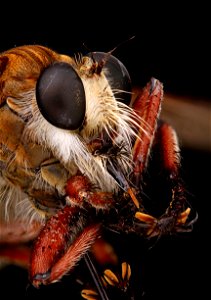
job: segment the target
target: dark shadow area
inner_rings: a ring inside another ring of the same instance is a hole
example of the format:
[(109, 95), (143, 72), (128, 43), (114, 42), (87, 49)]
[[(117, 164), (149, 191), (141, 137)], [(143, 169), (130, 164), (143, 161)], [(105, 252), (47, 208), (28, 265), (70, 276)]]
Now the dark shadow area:
[[(130, 73), (134, 84), (143, 86), (153, 76), (157, 78), (164, 83), (167, 92), (197, 97), (210, 97), (210, 61), (209, 30), (210, 26), (208, 13), (209, 9), (206, 10), (206, 6), (199, 5), (188, 7), (177, 5), (163, 6), (159, 3), (148, 3), (144, 2), (139, 3), (128, 3), (114, 8), (113, 5), (105, 4), (100, 8), (88, 3), (81, 5), (71, 5), (70, 9), (62, 2), (61, 8), (52, 7), (48, 9), (35, 5), (29, 13), (25, 12), (19, 3), (17, 7), (17, 14), (8, 20), (7, 13), (0, 19), (0, 25), (3, 29), (1, 35), (0, 51), (26, 44), (41, 44), (57, 51), (72, 55), (79, 52), (84, 54), (91, 51), (109, 51), (117, 47), (113, 54), (123, 61)], [(8, 12), (7, 8), (1, 10)], [(134, 39), (130, 40), (134, 35)]]

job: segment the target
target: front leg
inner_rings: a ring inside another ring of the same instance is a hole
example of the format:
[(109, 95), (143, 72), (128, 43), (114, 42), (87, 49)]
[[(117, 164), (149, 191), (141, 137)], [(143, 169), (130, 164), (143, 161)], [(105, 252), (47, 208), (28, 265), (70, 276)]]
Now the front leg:
[(142, 121), (138, 130), (138, 137), (133, 148), (133, 154), (134, 168), (132, 181), (134, 182), (138, 189), (139, 189), (142, 181), (143, 175), (147, 167), (149, 155), (154, 138), (154, 136), (157, 126), (157, 121), (159, 117), (162, 102), (163, 98), (163, 87), (162, 83), (154, 78), (153, 77), (143, 90), (141, 94), (137, 97), (133, 105), (134, 111), (141, 117)]
[(54, 215), (49, 218), (34, 243), (31, 256), (30, 275), (30, 279), (33, 285), (37, 287), (42, 284), (49, 284), (58, 280), (65, 274), (72, 270), (85, 253), (86, 253), (95, 242), (99, 235), (101, 226), (98, 219), (96, 217), (96, 212), (92, 217), (93, 207), (107, 209), (113, 204), (113, 199), (111, 193), (94, 191), (92, 186), (87, 177), (80, 174), (71, 177), (68, 181), (66, 187), (66, 199), (67, 205), (61, 209)]
[[(133, 147), (134, 172), (132, 176), (132, 181), (138, 190), (143, 189), (142, 184), (144, 177), (148, 168), (148, 162), (155, 146), (158, 148), (159, 158), (162, 162), (162, 168), (167, 175), (166, 181), (171, 186), (171, 198), (170, 203), (164, 214), (158, 219), (148, 214), (144, 213), (145, 209), (143, 203), (140, 210), (136, 212), (135, 217), (147, 226), (147, 234), (152, 236), (162, 233), (170, 233), (174, 231), (186, 230), (182, 228), (186, 222), (191, 209), (186, 206), (186, 202), (185, 189), (180, 174), (180, 151), (176, 133), (170, 125), (163, 123), (158, 123), (163, 97), (163, 85), (153, 77), (134, 102), (133, 107), (136, 112), (142, 119), (142, 124), (138, 132), (138, 137)], [(187, 228), (192, 225), (193, 221), (186, 225)]]
[(95, 222), (91, 223), (87, 223), (86, 217), (78, 207), (66, 206), (48, 220), (34, 243), (31, 255), (30, 276), (30, 280), (35, 287), (38, 287), (42, 284), (49, 284), (58, 281), (64, 275), (74, 268), (74, 267), (82, 257), (90, 248), (97, 238), (100, 230), (100, 224)]
[(68, 195), (66, 199), (67, 203), (81, 207), (94, 207), (97, 209), (109, 209), (113, 206), (114, 202), (113, 198), (113, 194), (108, 192), (95, 191), (91, 183), (86, 176), (81, 175), (79, 174), (80, 175), (75, 175), (70, 178), (67, 183), (66, 188), (66, 194)]
[(147, 223), (149, 227), (147, 234), (151, 236), (163, 234), (167, 234), (179, 231), (186, 231), (190, 229), (194, 221), (187, 223), (186, 222), (190, 213), (190, 209), (187, 205), (186, 195), (186, 191), (180, 173), (180, 151), (178, 143), (177, 135), (173, 128), (169, 125), (165, 123), (161, 123), (158, 127), (155, 135), (154, 146), (156, 147), (159, 154), (159, 159), (163, 173), (165, 174), (165, 180), (171, 190), (171, 199), (168, 207), (163, 215), (157, 219), (147, 214), (141, 212), (137, 212), (135, 216), (142, 222)]

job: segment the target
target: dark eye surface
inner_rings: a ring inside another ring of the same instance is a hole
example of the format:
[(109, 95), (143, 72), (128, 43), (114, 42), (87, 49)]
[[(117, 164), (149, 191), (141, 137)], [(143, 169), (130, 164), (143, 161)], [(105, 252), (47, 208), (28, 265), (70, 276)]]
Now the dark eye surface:
[(114, 93), (115, 97), (118, 101), (122, 102), (128, 105), (130, 103), (131, 97), (131, 92), (132, 88), (131, 83), (131, 79), (129, 74), (126, 68), (120, 60), (113, 56), (103, 52), (91, 52), (86, 55), (92, 58), (97, 62), (101, 62), (99, 61), (105, 60), (105, 64), (104, 68), (106, 69), (106, 73), (105, 74)]
[(65, 63), (55, 63), (44, 70), (40, 76), (37, 82), (36, 89), (36, 97), (38, 106), (44, 118), (50, 123), (57, 127), (64, 129), (75, 130), (79, 128), (83, 123), (85, 115), (85, 110), (86, 104), (85, 97), (85, 93), (82, 81), (74, 69), (69, 64)]

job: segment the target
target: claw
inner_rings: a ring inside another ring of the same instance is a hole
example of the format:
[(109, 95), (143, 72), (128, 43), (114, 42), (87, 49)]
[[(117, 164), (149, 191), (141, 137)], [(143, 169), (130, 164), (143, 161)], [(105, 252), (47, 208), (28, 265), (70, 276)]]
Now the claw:
[(135, 217), (136, 218), (141, 221), (147, 223), (153, 224), (156, 223), (157, 219), (152, 216), (151, 215), (140, 212), (136, 212)]
[(177, 219), (177, 224), (185, 224), (190, 213), (191, 209), (188, 207), (186, 210), (181, 213), (180, 214)]
[(121, 276), (119, 274), (118, 277), (109, 269), (108, 269), (104, 271), (104, 277), (103, 277), (107, 284), (108, 284), (115, 287), (115, 286), (120, 289), (124, 290), (128, 287), (129, 283), (129, 280), (131, 276), (131, 269), (130, 265), (126, 262), (123, 262), (121, 266), (122, 267), (122, 271)]
[(158, 220), (152, 216), (151, 215), (140, 212), (136, 212), (135, 217), (136, 218), (140, 221), (148, 224), (149, 226), (146, 232), (146, 235), (149, 236), (153, 233), (155, 229), (158, 222)]
[(129, 281), (129, 280), (131, 276), (131, 268), (129, 264), (125, 262), (123, 262), (122, 265), (122, 277), (123, 281)]
[(147, 229), (146, 234), (147, 236), (151, 236), (151, 235), (154, 231), (158, 222), (158, 220), (152, 216), (147, 214), (145, 214), (139, 211), (137, 211), (135, 215), (135, 218), (142, 222), (146, 223), (148, 223), (146, 224), (150, 226)]
[[(106, 289), (112, 293), (112, 291), (117, 291), (117, 290), (122, 293), (128, 293), (129, 291), (128, 286), (129, 288), (129, 282), (131, 275), (131, 269), (130, 265), (126, 262), (123, 262), (121, 266), (122, 267), (122, 271), (121, 275), (119, 274), (115, 275), (114, 272), (109, 269), (105, 270), (102, 277), (101, 276), (101, 281), (103, 285)], [(107, 295), (100, 298), (98, 293), (94, 290), (87, 289), (83, 289), (81, 293), (81, 295), (84, 299), (91, 300), (95, 300), (99, 299), (106, 300), (110, 299), (110, 296), (108, 299)], [(133, 299), (131, 298), (126, 298), (129, 299)]]
[(187, 209), (178, 215), (176, 222), (176, 224), (174, 220), (175, 220), (173, 216), (163, 215), (161, 218), (157, 219), (151, 216), (152, 215), (145, 214), (141, 212), (136, 212), (135, 217), (140, 221), (145, 223), (149, 226), (146, 232), (146, 235), (152, 237), (161, 234), (167, 234), (174, 231), (178, 232), (181, 231), (180, 227), (185, 224), (190, 213), (191, 209), (188, 207)]
[(110, 286), (114, 286), (118, 285), (119, 281), (117, 277), (110, 269), (106, 269), (104, 272), (104, 278), (108, 284), (112, 285)]
[(84, 299), (91, 300), (95, 300), (98, 298), (95, 298), (99, 295), (98, 294), (96, 291), (88, 289), (84, 289), (81, 291), (81, 295)]

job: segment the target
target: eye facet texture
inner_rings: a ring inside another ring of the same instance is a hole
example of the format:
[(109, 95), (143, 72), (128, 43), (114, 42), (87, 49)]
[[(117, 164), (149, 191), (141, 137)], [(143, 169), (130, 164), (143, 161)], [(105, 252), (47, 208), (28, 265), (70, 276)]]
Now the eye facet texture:
[(41, 74), (37, 82), (36, 89), (36, 95), (37, 103), (41, 113), (46, 120), (53, 125), (59, 128), (71, 130), (75, 130), (79, 128), (83, 123), (85, 115), (86, 102), (85, 97), (85, 93), (82, 81), (72, 66), (66, 63), (55, 63), (44, 70)]

